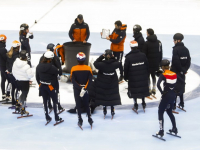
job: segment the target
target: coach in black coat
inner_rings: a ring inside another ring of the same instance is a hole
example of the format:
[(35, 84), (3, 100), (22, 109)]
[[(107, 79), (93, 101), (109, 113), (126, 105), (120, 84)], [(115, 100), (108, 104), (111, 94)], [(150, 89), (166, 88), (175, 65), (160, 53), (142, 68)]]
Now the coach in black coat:
[(143, 98), (147, 96), (149, 96), (148, 77), (148, 61), (145, 54), (141, 52), (136, 48), (138, 47), (131, 47), (132, 50), (124, 57), (126, 57), (124, 67), (124, 77), (125, 81), (128, 81), (128, 94), (129, 98)]
[(143, 49), (144, 44), (145, 42), (143, 36), (141, 32), (134, 32), (133, 38), (134, 36), (135, 40), (136, 42), (137, 40), (138, 46), (138, 50), (142, 51)]
[[(120, 64), (120, 63), (115, 60), (113, 56), (109, 59), (107, 59), (107, 57), (103, 55), (101, 55), (94, 63), (95, 68), (99, 70), (97, 75), (97, 79), (95, 81), (95, 101), (96, 105), (111, 106), (117, 105), (121, 105), (121, 100), (119, 92), (119, 88), (118, 79), (116, 72), (116, 69), (119, 68)], [(102, 59), (106, 58), (105, 59), (105, 60)]]

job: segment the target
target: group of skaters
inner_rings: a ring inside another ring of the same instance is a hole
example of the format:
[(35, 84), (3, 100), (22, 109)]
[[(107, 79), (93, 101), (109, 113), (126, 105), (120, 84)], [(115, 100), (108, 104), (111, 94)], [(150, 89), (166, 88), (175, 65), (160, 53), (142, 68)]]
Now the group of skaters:
[[(111, 42), (111, 49), (106, 49), (105, 52), (96, 59), (93, 64), (98, 71), (96, 79), (93, 76), (93, 71), (90, 66), (86, 65), (85, 62), (87, 56), (80, 50), (76, 57), (78, 65), (73, 66), (71, 70), (70, 77), (73, 86), (76, 105), (74, 109), (69, 110), (69, 113), (78, 113), (78, 126), (82, 129), (83, 120), (80, 114), (84, 111), (87, 113), (88, 121), (92, 128), (93, 121), (91, 115), (97, 106), (103, 106), (103, 112), (105, 117), (107, 113), (107, 107), (110, 106), (112, 118), (115, 114), (114, 106), (121, 105), (121, 100), (119, 90), (119, 84), (125, 80), (128, 84), (128, 90), (127, 94), (129, 98), (133, 98), (134, 103), (133, 110), (137, 112), (138, 108), (137, 100), (142, 98), (142, 108), (146, 108), (145, 98), (156, 94), (156, 86), (161, 94), (161, 98), (158, 111), (158, 117), (160, 125), (160, 129), (157, 135), (164, 136), (164, 123), (163, 114), (166, 111), (172, 123), (172, 129), (169, 131), (178, 134), (175, 118), (171, 110), (176, 110), (176, 102), (178, 95), (180, 99), (178, 106), (183, 109), (184, 107), (185, 77), (190, 66), (191, 60), (189, 52), (182, 41), (184, 37), (181, 33), (177, 33), (173, 36), (174, 44), (172, 55), (171, 67), (169, 60), (163, 58), (162, 42), (158, 40), (154, 30), (150, 28), (146, 30), (147, 35), (146, 42), (141, 32), (142, 28), (140, 25), (133, 25), (133, 36), (134, 40), (130, 42), (130, 52), (125, 57), (124, 66), (122, 60), (124, 53), (124, 44), (126, 37), (126, 30), (127, 26), (120, 21), (114, 22), (115, 28), (110, 36), (105, 38)], [(47, 50), (42, 56), (36, 68), (36, 73), (33, 72), (30, 57), (31, 59), (29, 40), (33, 38), (33, 33), (29, 33), (29, 26), (25, 24), (20, 25), (19, 41), (13, 41), (10, 51), (6, 50), (6, 41), (7, 37), (4, 35), (0, 35), (0, 58), (1, 80), (2, 100), (10, 99), (10, 88), (11, 90), (12, 104), (17, 112), (22, 115), (29, 114), (26, 110), (26, 99), (29, 91), (29, 87), (32, 77), (36, 74), (36, 79), (39, 86), (39, 95), (43, 97), (43, 101), (47, 125), (52, 119), (49, 115), (49, 110), (54, 110), (56, 124), (65, 121), (57, 115), (65, 110), (60, 104), (59, 83), (59, 79), (62, 74), (62, 70), (61, 66), (64, 64), (63, 57), (63, 50), (61, 45), (56, 46), (51, 43), (47, 45)], [(79, 14), (69, 30), (69, 36), (73, 42), (80, 42), (87, 43), (90, 33), (88, 24), (84, 22), (83, 16)], [(117, 76), (116, 69), (120, 69), (120, 77)], [(6, 89), (5, 86), (6, 79), (8, 83)], [(163, 80), (163, 89), (160, 85)], [(156, 83), (156, 76), (159, 77)], [(51, 100), (54, 102), (52, 107)]]

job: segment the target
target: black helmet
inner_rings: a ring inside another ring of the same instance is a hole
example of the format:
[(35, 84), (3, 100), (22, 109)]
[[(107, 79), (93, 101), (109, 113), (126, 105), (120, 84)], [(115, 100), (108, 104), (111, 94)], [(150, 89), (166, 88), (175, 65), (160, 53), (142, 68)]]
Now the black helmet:
[(20, 25), (20, 30), (25, 30), (29, 28), (28, 24), (25, 23)]
[(105, 57), (108, 55), (110, 55), (111, 58), (113, 54), (113, 51), (109, 49), (108, 49), (106, 50), (105, 51)]
[(178, 40), (182, 41), (184, 38), (183, 34), (179, 33), (176, 33), (173, 37), (174, 40)]
[(19, 57), (20, 56), (24, 61), (27, 57), (27, 55), (26, 50), (22, 50), (21, 49)]
[(139, 32), (143, 29), (142, 28), (140, 25), (136, 24), (135, 26), (134, 24), (133, 31), (135, 32)]
[(170, 61), (166, 59), (165, 59), (161, 61), (160, 65), (161, 67), (164, 66), (169, 66), (170, 65)]
[(47, 45), (47, 51), (48, 49), (53, 52), (54, 50), (55, 45), (52, 43), (51, 43)]

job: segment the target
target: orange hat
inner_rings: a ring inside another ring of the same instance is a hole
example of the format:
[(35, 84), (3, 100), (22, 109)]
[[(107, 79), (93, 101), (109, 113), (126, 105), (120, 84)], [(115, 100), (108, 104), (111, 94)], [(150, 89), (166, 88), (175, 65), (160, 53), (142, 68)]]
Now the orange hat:
[(16, 40), (12, 42), (12, 47), (17, 48), (15, 47), (21, 46), (21, 43), (18, 41)]
[(3, 34), (1, 34), (0, 37), (0, 41), (4, 41), (8, 38)]
[(134, 40), (130, 42), (130, 47), (138, 47), (138, 45), (137, 41), (134, 41)]

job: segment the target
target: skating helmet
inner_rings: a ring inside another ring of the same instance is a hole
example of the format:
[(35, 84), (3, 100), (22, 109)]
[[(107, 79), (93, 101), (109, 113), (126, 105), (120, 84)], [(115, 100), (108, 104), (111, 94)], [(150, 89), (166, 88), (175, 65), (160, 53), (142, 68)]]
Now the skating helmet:
[(109, 49), (108, 49), (104, 51), (106, 52), (104, 54), (106, 58), (108, 54), (109, 55), (110, 55), (111, 58), (113, 54), (113, 51)]
[(4, 41), (8, 38), (3, 34), (1, 34), (0, 37), (0, 41)]
[(20, 25), (20, 30), (25, 30), (29, 28), (28, 24), (25, 23)]
[(18, 41), (16, 40), (12, 42), (12, 47), (17, 48), (15, 47), (21, 46), (21, 43)]
[(44, 57), (50, 59), (54, 57), (54, 53), (51, 51), (47, 51), (46, 53), (45, 51)]
[(86, 55), (82, 52), (79, 52), (76, 56), (77, 60), (80, 61), (84, 61), (86, 59)]
[(52, 43), (51, 43), (47, 45), (47, 50), (49, 50), (53, 52), (55, 47), (56, 46)]
[(19, 57), (20, 56), (24, 61), (27, 57), (27, 54), (25, 50), (21, 50), (20, 53)]
[(173, 37), (174, 40), (178, 40), (182, 41), (184, 38), (183, 34), (179, 33), (176, 33)]
[(136, 32), (140, 32), (142, 29), (143, 28), (139, 25), (137, 24), (133, 26), (133, 31)]
[(130, 42), (130, 47), (138, 47), (138, 45), (137, 41), (134, 41), (134, 40)]
[(161, 61), (160, 65), (161, 67), (164, 66), (169, 66), (170, 65), (170, 61), (166, 59), (165, 59)]

